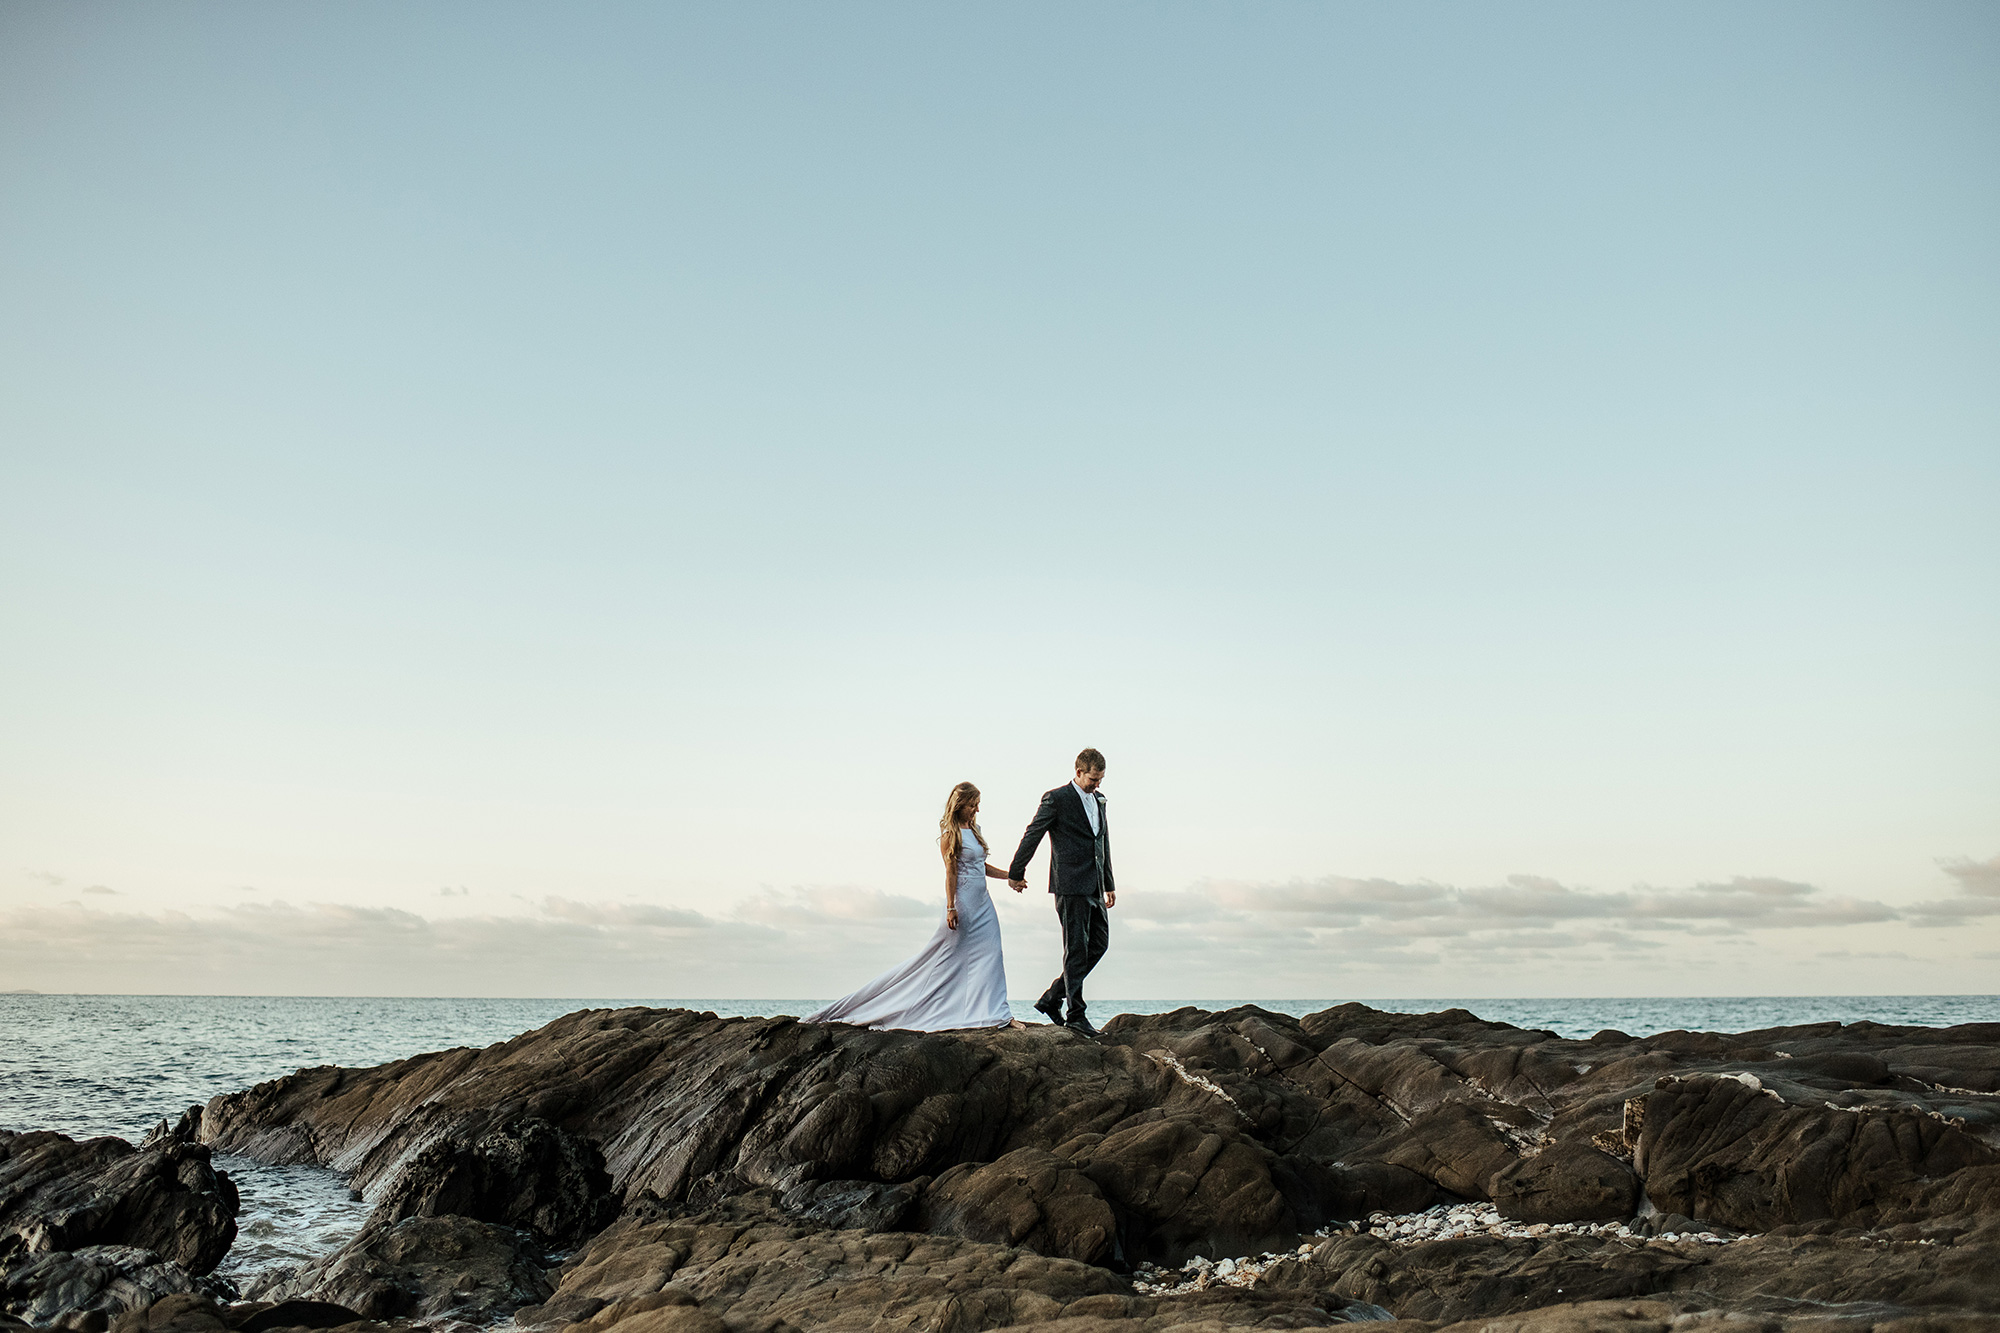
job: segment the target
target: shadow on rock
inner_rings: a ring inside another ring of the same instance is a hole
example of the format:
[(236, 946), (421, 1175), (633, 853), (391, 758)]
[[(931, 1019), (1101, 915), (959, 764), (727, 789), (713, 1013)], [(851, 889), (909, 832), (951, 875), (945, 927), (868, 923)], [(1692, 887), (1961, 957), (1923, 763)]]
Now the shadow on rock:
[(598, 1231), (616, 1215), (618, 1205), (599, 1150), (585, 1139), (536, 1117), (520, 1117), (498, 1126), (468, 1143), (450, 1136), (428, 1146), (403, 1167), (379, 1201), (371, 1221), (394, 1221), (409, 1217), (455, 1215), (529, 1231), (549, 1245), (572, 1245)]
[(519, 1230), (448, 1215), (372, 1222), (344, 1248), (292, 1274), (261, 1295), (272, 1301), (307, 1300), (337, 1304), (370, 1319), (452, 1317), (477, 1324), (547, 1298), (552, 1289), (542, 1266), (540, 1249)]
[(125, 1246), (148, 1250), (198, 1276), (214, 1269), (235, 1239), (239, 1202), (234, 1183), (210, 1165), (210, 1150), (197, 1140), (201, 1111), (195, 1107), (171, 1130), (164, 1122), (137, 1148), (114, 1136), (80, 1141), (49, 1131), (22, 1133), (0, 1131), (0, 1268), (27, 1256), (99, 1246)]

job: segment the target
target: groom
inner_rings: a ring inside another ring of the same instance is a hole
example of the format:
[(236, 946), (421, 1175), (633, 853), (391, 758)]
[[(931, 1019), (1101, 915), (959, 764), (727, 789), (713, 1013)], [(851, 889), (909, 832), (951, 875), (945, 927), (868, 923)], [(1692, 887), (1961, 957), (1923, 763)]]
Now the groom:
[[(1108, 949), (1108, 909), (1115, 905), (1115, 884), (1110, 855), (1104, 796), (1098, 791), (1105, 769), (1105, 758), (1095, 748), (1086, 748), (1076, 756), (1074, 781), (1045, 793), (1010, 864), (1009, 885), (1018, 892), (1026, 888), (1025, 871), (1045, 832), (1051, 839), (1050, 885), (1063, 935), (1063, 970), (1034, 1006), (1052, 1021), (1094, 1038), (1098, 1033), (1085, 1016), (1083, 981)], [(1067, 1022), (1062, 1010), (1067, 1000)]]

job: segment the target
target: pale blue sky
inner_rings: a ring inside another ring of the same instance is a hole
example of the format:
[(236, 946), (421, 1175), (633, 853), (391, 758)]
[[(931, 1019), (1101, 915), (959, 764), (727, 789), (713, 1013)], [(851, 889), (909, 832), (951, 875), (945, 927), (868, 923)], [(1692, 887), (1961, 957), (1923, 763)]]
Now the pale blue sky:
[[(602, 994), (602, 952), (648, 937), (625, 994), (834, 994), (916, 945), (938, 876), (928, 839), (947, 786), (972, 778), (1003, 845), (1082, 744), (1103, 748), (1129, 914), (1104, 985), (1127, 996), (1993, 991), (2000, 923), (2000, 11), (1989, 5), (4, 4), (0, 21), (0, 934), (0, 988)], [(1005, 905), (1016, 993), (1036, 991), (1055, 961), (1046, 900)], [(472, 962), (365, 975), (375, 930)], [(1361, 882), (1404, 905), (1384, 917), (1321, 919), (1299, 904), (1352, 901)], [(1823, 904), (1821, 916), (1745, 917), (1737, 901)], [(1419, 930), (1438, 885), (1472, 916)], [(1507, 888), (1514, 875), (1565, 886), (1568, 908)], [(1720, 907), (1642, 911), (1653, 890)]]

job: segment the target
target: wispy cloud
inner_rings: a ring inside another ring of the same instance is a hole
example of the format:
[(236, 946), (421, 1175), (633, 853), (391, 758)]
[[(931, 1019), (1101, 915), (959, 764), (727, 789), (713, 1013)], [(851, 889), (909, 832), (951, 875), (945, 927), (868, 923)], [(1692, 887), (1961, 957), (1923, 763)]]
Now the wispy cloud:
[(1987, 897), (2000, 898), (2000, 854), (1981, 862), (1974, 862), (1967, 858), (1958, 858), (1941, 863), (1946, 872), (1958, 880), (1962, 892)]
[(628, 904), (584, 904), (551, 897), (531, 911), (515, 915), (428, 917), (399, 908), (326, 903), (247, 902), (200, 913), (113, 911), (73, 904), (0, 911), (0, 975), (43, 989), (233, 993), (717, 995), (735, 993), (734, 983), (785, 957), (780, 934), (756, 923), (714, 919), (693, 911)]
[(896, 922), (939, 915), (939, 904), (871, 889), (838, 886), (794, 888), (782, 891), (765, 889), (741, 903), (734, 914), (742, 919), (760, 922), (783, 929), (811, 926)]
[[(1732, 988), (1772, 985), (1773, 967), (1831, 962), (1909, 963), (1873, 933), (1915, 919), (1908, 909), (1783, 878), (1747, 876), (1689, 885), (1605, 890), (1521, 874), (1495, 884), (1469, 886), (1344, 877), (1270, 884), (1210, 881), (1172, 894), (1134, 894), (1119, 909), (1125, 972), (1149, 965), (1206, 991), (1252, 977), (1297, 994), (1495, 993), (1530, 986), (1574, 993), (1573, 986), (1656, 988), (1662, 981)], [(1847, 951), (1826, 952), (1849, 930), (1867, 942)], [(1404, 986), (1421, 976), (1432, 989), (1412, 992)], [(1795, 984), (1824, 986), (1824, 980), (1804, 974)]]
[[(2000, 861), (1946, 863), (1958, 894), (1905, 909), (1780, 878), (1747, 877), (1683, 886), (1601, 890), (1523, 874), (1483, 887), (1345, 877), (1277, 883), (1209, 882), (1170, 892), (1129, 891), (1113, 915), (1114, 947), (1103, 972), (1104, 994), (1174, 996), (1504, 993), (1503, 987), (1617, 985), (1621, 977), (1687, 976), (1705, 967), (1724, 984), (1786, 957), (1801, 965), (1926, 964), (1925, 950), (1879, 933), (1884, 926), (1937, 925), (2000, 913)], [(0, 911), (0, 978), (41, 989), (258, 993), (832, 997), (918, 949), (939, 919), (937, 902), (852, 885), (765, 890), (709, 911), (661, 903), (591, 901), (552, 893), (502, 913), (429, 916), (407, 908), (255, 899), (200, 912), (122, 910), (81, 901)], [(1018, 991), (1034, 990), (1057, 958), (1053, 919), (1040, 900), (1002, 895), (1009, 967)], [(1925, 933), (1958, 951), (1988, 941)]]
[(1300, 929), (1350, 930), (1365, 927), (1409, 938), (1449, 937), (1600, 922), (1632, 930), (1709, 928), (1711, 932), (1859, 924), (1895, 920), (1898, 913), (1883, 902), (1825, 895), (1810, 885), (1768, 878), (1744, 878), (1681, 889), (1642, 888), (1612, 892), (1573, 888), (1542, 877), (1513, 876), (1497, 886), (1458, 888), (1425, 882), (1409, 883), (1336, 877), (1275, 885), (1210, 884), (1155, 899), (1142, 896), (1133, 903), (1130, 915), (1169, 927), (1276, 915)]
[(542, 899), (540, 910), (552, 920), (593, 927), (640, 927), (678, 932), (709, 930), (717, 925), (716, 921), (696, 911), (645, 904), (621, 903), (586, 903), (555, 897)]
[(0, 978), (41, 989), (231, 993), (520, 994), (685, 997), (753, 994), (781, 998), (830, 998), (858, 984), (922, 945), (942, 913), (937, 904), (865, 888), (811, 887), (764, 891), (716, 914), (661, 903), (588, 901), (551, 894), (504, 914), (430, 916), (408, 908), (253, 899), (198, 912), (115, 910), (78, 901), (0, 911)]
[(1952, 898), (1922, 902), (1908, 909), (1913, 924), (1932, 927), (1950, 926), (1972, 919), (2000, 914), (2000, 854), (1983, 861), (1976, 862), (1964, 857), (1947, 860), (1940, 863), (1945, 872), (1955, 880), (1958, 894)]

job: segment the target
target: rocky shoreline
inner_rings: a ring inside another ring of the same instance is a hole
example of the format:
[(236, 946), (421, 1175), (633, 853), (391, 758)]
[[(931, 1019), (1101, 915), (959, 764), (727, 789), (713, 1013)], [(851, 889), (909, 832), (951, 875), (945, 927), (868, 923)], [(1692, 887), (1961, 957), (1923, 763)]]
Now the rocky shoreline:
[[(1367, 1320), (1468, 1331), (1821, 1327), (2000, 1330), (2000, 1023), (1931, 1028), (1825, 1023), (1734, 1034), (1601, 1032), (1585, 1041), (1483, 1021), (1461, 1010), (1407, 1016), (1346, 1004), (1298, 1020), (1253, 1007), (1114, 1018), (1097, 1042), (1057, 1028), (919, 1035), (651, 1009), (583, 1011), (484, 1050), (448, 1050), (370, 1069), (317, 1068), (216, 1098), (141, 1144), (0, 1133), (0, 1320), (88, 1333), (262, 1333), (281, 1328), (512, 1327), (573, 1333), (750, 1330), (1314, 1327)], [(208, 1150), (342, 1170), (376, 1207), (362, 1233), (334, 1255), (235, 1292), (209, 1276), (235, 1236), (236, 1193)]]

